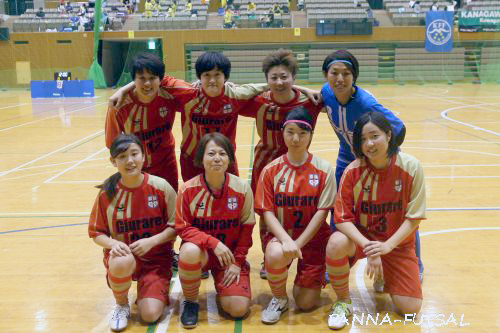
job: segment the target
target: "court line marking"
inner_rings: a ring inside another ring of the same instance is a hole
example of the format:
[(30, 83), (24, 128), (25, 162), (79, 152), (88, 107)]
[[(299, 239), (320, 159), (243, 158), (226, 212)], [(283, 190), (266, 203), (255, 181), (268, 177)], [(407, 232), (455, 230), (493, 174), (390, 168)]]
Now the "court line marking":
[(448, 112), (466, 108), (471, 108), (478, 107), (484, 105), (499, 105), (500, 103), (483, 103), (479, 104), (475, 104), (460, 106), (449, 108), (445, 110), (440, 113), (440, 116), (445, 119), (465, 126), (472, 128), (475, 130), (479, 130), (496, 136), (500, 136), (500, 133), (477, 126), (470, 123), (459, 121), (448, 116)]
[[(13, 129), (27, 125), (28, 125), (55, 118), (60, 118), (59, 114), (56, 115), (39, 119), (31, 121), (17, 125), (0, 129), (0, 133), (8, 130)], [(101, 103), (96, 103), (82, 108), (66, 112), (65, 114), (67, 115), (72, 113), (81, 111), (102, 104), (107, 104), (107, 102), (99, 102)]]
[[(358, 260), (359, 264), (355, 274), (356, 274), (356, 284), (357, 288), (360, 293), (362, 300), (371, 303), (373, 311), (375, 309), (375, 305), (372, 298), (369, 293), (364, 280), (365, 270), (367, 263), (367, 258), (362, 258), (364, 259)], [(477, 227), (473, 228), (465, 228), (447, 229), (425, 232), (420, 232), (420, 236), (425, 236), (439, 234), (458, 232), (467, 231), (473, 231), (496, 230), (500, 230), (500, 227)]]
[(5, 231), (0, 232), (0, 236), (2, 234), (6, 234), (13, 233), (29, 231), (46, 229), (59, 228), (67, 227), (71, 226), (75, 226), (88, 225), (88, 222), (84, 222), (80, 223), (66, 224), (62, 225), (46, 226), (30, 228), (13, 230)]
[(30, 105), (30, 103), (20, 103), (22, 104), (18, 104), (10, 106), (0, 107), (0, 109), (4, 109), (13, 108), (26, 105)]
[[(170, 293), (170, 305), (164, 309), (164, 318), (160, 322), (156, 324), (156, 332), (159, 333), (167, 332), (176, 304), (179, 302), (181, 293), (181, 284), (179, 278), (179, 274), (175, 274), (177, 275), (172, 280), (174, 284)], [(181, 313), (179, 309), (179, 314)]]
[(108, 149), (106, 148), (108, 147), (104, 147), (95, 152), (83, 159), (65, 169), (61, 171), (55, 175), (45, 180), (43, 183), (47, 184), (51, 182), (53, 180), (59, 177), (69, 171), (77, 167), (81, 164), (91, 159), (102, 152)]
[(30, 161), (24, 163), (18, 166), (6, 171), (4, 171), (0, 173), (0, 177), (2, 177), (18, 170), (26, 166), (53, 155), (57, 153), (75, 145), (77, 145), (81, 142), (88, 139), (89, 138), (95, 138), (103, 134), (105, 130), (101, 130), (99, 131), (94, 133), (88, 136), (78, 140), (74, 142), (57, 149), (53, 151), (40, 156)]

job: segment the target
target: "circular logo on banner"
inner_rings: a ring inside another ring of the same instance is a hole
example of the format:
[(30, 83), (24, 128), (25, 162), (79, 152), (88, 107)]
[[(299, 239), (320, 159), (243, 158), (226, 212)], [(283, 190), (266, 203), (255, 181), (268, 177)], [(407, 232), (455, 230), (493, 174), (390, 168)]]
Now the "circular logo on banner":
[(442, 45), (448, 42), (452, 35), (452, 29), (449, 23), (442, 19), (438, 19), (431, 22), (428, 26), (426, 32), (427, 37), (430, 42), (435, 45)]

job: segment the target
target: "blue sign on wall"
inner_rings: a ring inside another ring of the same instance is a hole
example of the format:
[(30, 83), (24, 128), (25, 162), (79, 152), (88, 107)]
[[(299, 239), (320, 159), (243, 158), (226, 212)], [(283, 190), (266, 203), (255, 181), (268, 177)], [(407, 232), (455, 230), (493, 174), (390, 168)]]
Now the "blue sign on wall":
[(426, 32), (425, 49), (429, 52), (450, 52), (453, 48), (453, 12), (449, 11), (428, 11), (426, 14)]
[(71, 97), (94, 97), (94, 80), (72, 80), (70, 81), (31, 81), (31, 98), (48, 98)]

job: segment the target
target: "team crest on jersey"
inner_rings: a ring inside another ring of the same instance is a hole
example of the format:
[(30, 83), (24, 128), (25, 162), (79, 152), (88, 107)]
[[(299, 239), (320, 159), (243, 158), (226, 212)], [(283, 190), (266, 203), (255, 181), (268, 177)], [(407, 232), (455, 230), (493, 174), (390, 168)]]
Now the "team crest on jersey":
[(120, 204), (117, 208), (118, 211), (124, 211), (125, 207), (124, 204)]
[(371, 189), (370, 185), (367, 185), (363, 187), (363, 191), (366, 193), (369, 193)]
[(280, 178), (278, 181), (279, 185), (283, 185), (286, 184), (286, 178), (282, 177), (284, 178)]
[(398, 178), (395, 182), (394, 186), (394, 190), (397, 192), (401, 192), (402, 190), (402, 181), (399, 179)]
[(169, 110), (165, 107), (161, 107), (159, 110), (159, 113), (162, 118), (163, 118), (167, 115), (168, 111)]
[(232, 108), (231, 104), (228, 104), (224, 105), (223, 109), (223, 113), (231, 113), (233, 111)]
[(148, 207), (153, 208), (159, 207), (158, 206), (158, 199), (156, 195), (149, 195), (148, 198)]
[(236, 197), (229, 197), (227, 200), (227, 208), (230, 210), (236, 210), (238, 208), (238, 204), (237, 199)]
[(141, 121), (139, 118), (138, 120), (134, 120), (134, 125), (136, 126), (140, 126), (141, 125)]
[(200, 106), (199, 106), (194, 109), (194, 113), (200, 113), (202, 111), (202, 107)]
[(309, 184), (314, 187), (317, 187), (319, 184), (319, 175), (317, 174), (310, 174), (309, 177)]

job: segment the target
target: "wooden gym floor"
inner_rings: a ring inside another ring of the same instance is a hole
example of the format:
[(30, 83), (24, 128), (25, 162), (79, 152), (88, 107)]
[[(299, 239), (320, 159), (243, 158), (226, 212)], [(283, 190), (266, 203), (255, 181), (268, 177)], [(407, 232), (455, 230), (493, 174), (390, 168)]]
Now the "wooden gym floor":
[[(0, 332), (109, 332), (107, 322), (114, 300), (106, 284), (101, 249), (87, 237), (88, 216), (97, 192), (94, 186), (114, 172), (105, 149), (103, 131), (108, 91), (99, 91), (94, 99), (31, 99), (28, 91), (0, 91), (0, 260), (3, 268), (0, 277)], [(359, 262), (351, 271), (351, 291), (358, 321), (344, 328), (344, 332), (485, 332), (500, 332), (500, 216), (500, 85), (457, 84), (453, 85), (366, 86), (384, 105), (396, 112), (408, 128), (403, 150), (421, 159), (426, 175), (428, 219), (421, 224), (422, 256), (425, 266), (423, 315), (414, 323), (404, 323), (395, 313), (387, 294), (374, 294), (371, 282), (363, 275), (364, 261)], [(202, 283), (200, 321), (197, 332), (262, 332), (271, 329), (276, 332), (327, 332), (326, 319), (334, 294), (329, 286), (322, 291), (321, 306), (310, 313), (296, 313), (293, 305), (279, 323), (271, 327), (260, 324), (260, 312), (270, 299), (268, 283), (258, 277), (261, 252), (256, 228), (254, 234), (254, 245), (249, 254), (252, 271), (253, 303), (249, 317), (242, 321), (227, 320), (217, 310), (211, 278)], [(168, 309), (159, 324), (149, 326), (132, 321), (126, 332), (182, 332), (178, 316), (182, 295), (178, 278), (173, 278), (171, 288), (172, 307)], [(321, 114), (310, 151), (335, 163), (338, 141), (325, 115)], [(253, 143), (253, 119), (241, 118), (238, 125), (237, 152), (241, 176), (247, 179)], [(173, 130), (179, 144), (180, 140), (180, 115)], [(131, 290), (131, 302), (135, 301), (135, 284)], [(294, 274), (294, 267), (289, 278), (289, 293)], [(367, 320), (370, 313), (375, 321)]]

